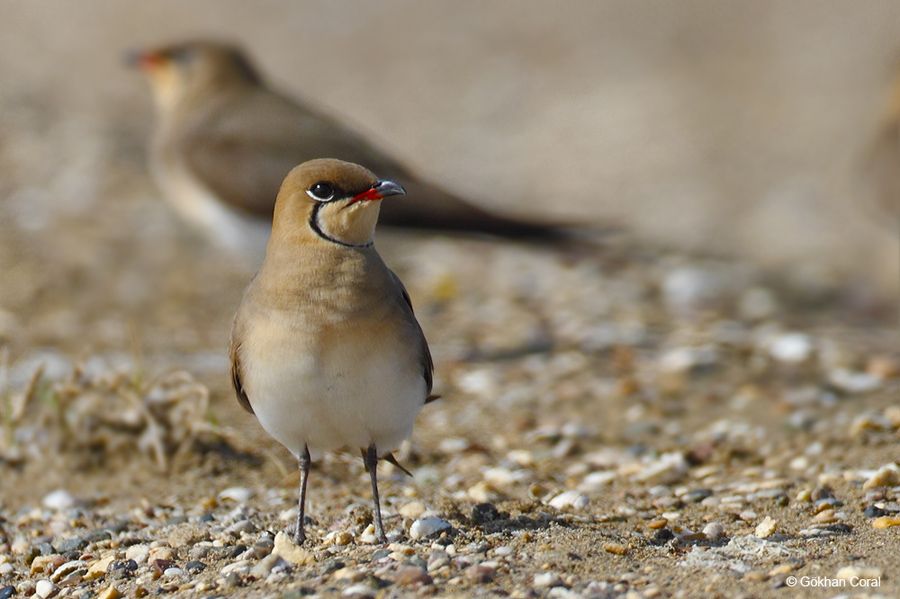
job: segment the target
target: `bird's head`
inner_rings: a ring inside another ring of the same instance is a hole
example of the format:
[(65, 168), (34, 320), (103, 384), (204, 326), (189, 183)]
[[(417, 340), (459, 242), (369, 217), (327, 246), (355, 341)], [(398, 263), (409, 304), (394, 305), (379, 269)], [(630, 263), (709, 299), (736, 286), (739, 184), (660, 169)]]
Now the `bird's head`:
[(380, 179), (365, 167), (335, 159), (316, 159), (304, 163), (294, 168), (286, 177), (279, 192), (275, 207), (272, 240), (292, 239), (299, 242), (332, 244), (347, 247), (369, 247), (372, 243), (380, 207), (380, 200), (390, 196), (405, 194), (405, 190), (396, 182)]
[(251, 62), (238, 47), (223, 42), (200, 40), (190, 41), (133, 52), (128, 57), (128, 63), (141, 71), (149, 81), (157, 104), (162, 111), (167, 111), (186, 101), (204, 101), (210, 93), (260, 83), (260, 77)]

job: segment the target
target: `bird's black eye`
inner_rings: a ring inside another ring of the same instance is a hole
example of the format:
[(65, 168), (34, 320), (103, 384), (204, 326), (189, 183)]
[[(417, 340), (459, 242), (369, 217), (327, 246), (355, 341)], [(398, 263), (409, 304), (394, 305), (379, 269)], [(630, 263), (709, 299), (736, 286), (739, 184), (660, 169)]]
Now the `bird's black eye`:
[(307, 194), (315, 200), (320, 201), (328, 201), (334, 198), (335, 194), (335, 190), (333, 186), (326, 182), (318, 182), (308, 189)]

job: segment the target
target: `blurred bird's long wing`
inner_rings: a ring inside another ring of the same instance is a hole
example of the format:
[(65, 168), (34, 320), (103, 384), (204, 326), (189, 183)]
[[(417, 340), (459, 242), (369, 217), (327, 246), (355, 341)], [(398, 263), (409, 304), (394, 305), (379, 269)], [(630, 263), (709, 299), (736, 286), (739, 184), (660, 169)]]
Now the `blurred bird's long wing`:
[(208, 112), (206, 119), (185, 135), (185, 158), (189, 167), (212, 192), (230, 205), (263, 218), (270, 218), (279, 186), (287, 173), (296, 165), (315, 158), (331, 157), (363, 165), (382, 176), (402, 182), (410, 198), (401, 202), (386, 202), (382, 209), (381, 223), (428, 229), (444, 229), (488, 233), (516, 237), (545, 238), (563, 238), (562, 227), (501, 216), (484, 210), (414, 176), (403, 166), (360, 135), (328, 117), (260, 86)]
[(279, 186), (288, 172), (302, 162), (321, 157), (334, 157), (362, 164), (377, 172), (387, 171), (384, 156), (364, 140), (327, 117), (312, 112), (283, 97), (264, 89), (255, 89), (231, 102), (224, 103), (208, 114), (205, 122), (199, 123), (185, 141), (185, 157), (189, 166), (211, 191), (231, 205), (260, 216), (270, 217)]

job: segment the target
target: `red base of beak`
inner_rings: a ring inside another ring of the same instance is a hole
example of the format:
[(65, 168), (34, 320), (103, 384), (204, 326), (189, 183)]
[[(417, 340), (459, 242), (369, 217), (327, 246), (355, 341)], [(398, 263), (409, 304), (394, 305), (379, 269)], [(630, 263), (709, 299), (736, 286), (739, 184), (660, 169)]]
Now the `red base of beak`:
[(353, 197), (351, 203), (355, 203), (361, 201), (375, 201), (383, 199), (383, 197), (377, 188), (373, 187)]

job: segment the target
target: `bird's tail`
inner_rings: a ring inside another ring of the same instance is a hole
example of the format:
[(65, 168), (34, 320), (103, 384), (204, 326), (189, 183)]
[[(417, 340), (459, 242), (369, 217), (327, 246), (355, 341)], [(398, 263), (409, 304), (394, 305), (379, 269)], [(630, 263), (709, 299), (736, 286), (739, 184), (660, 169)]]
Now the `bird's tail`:
[(584, 231), (585, 227), (542, 220), (503, 215), (476, 205), (453, 195), (433, 185), (424, 182), (403, 180), (410, 201), (386, 202), (382, 207), (381, 222), (390, 226), (459, 232), (471, 234), (484, 234), (511, 239), (550, 242), (570, 240), (577, 236), (579, 231)]

